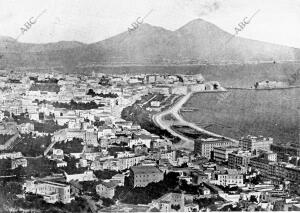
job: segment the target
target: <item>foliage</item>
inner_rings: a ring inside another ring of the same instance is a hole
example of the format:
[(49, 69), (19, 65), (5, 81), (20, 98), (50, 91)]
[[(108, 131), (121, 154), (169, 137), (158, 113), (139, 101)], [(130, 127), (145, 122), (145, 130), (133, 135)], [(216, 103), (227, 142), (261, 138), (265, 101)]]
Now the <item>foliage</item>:
[(80, 183), (82, 186), (83, 192), (84, 192), (90, 195), (95, 197), (95, 196), (97, 197), (98, 196), (96, 190), (96, 186), (101, 182), (97, 181), (83, 181), (85, 182), (80, 182)]
[(32, 137), (32, 135), (28, 134), (24, 135), (22, 135), (21, 138), (17, 139), (19, 140), (12, 150), (13, 151), (17, 152), (21, 152), (24, 156), (33, 157), (35, 157), (43, 154), (44, 150), (51, 144), (51, 137), (50, 135), (38, 137)]
[(46, 83), (57, 84), (59, 80), (55, 78), (49, 78), (42, 80), (38, 80), (37, 78), (31, 77), (33, 78), (29, 80), (34, 80), (36, 84), (37, 83)]
[(149, 184), (145, 187), (139, 187), (131, 188), (133, 187), (128, 184), (128, 179), (126, 179), (125, 184), (126, 185), (122, 187), (118, 186), (116, 188), (115, 198), (120, 200), (121, 202), (133, 204), (146, 204), (150, 203), (153, 199), (156, 199), (160, 197), (169, 192), (171, 192), (175, 190), (175, 189), (178, 185), (178, 178), (179, 174), (171, 172), (165, 175), (163, 180), (156, 183), (151, 183)]
[(238, 205), (234, 206), (231, 204), (229, 205), (227, 205), (221, 208), (220, 211), (224, 212), (229, 211), (237, 211), (241, 212), (242, 210), (242, 208)]
[(213, 205), (216, 203), (214, 202), (225, 201), (220, 197), (216, 197), (218, 198), (211, 197), (213, 198), (207, 198), (195, 199), (194, 202), (198, 204), (199, 208), (199, 209), (208, 207), (209, 206)]
[(70, 103), (66, 103), (56, 102), (52, 103), (53, 106), (57, 108), (65, 108), (71, 110), (83, 110), (98, 109), (96, 108), (101, 107), (105, 106), (102, 104), (98, 104), (93, 101), (85, 103), (80, 102), (76, 102), (73, 100), (71, 100)]
[(104, 171), (99, 170), (98, 171), (94, 171), (95, 176), (99, 179), (103, 180), (107, 179), (111, 179), (114, 175), (118, 174), (118, 172), (113, 170), (102, 170)]
[(28, 163), (28, 165), (26, 168), (22, 168), (23, 171), (26, 176), (29, 177), (33, 176), (36, 177), (44, 177), (53, 173), (60, 173), (62, 172), (61, 169), (57, 168), (56, 164), (55, 162), (50, 160), (45, 157), (41, 157), (37, 158), (29, 158), (27, 159)]
[(79, 153), (82, 152), (83, 148), (82, 141), (83, 143), (83, 140), (78, 138), (74, 138), (70, 141), (65, 142), (61, 142), (57, 143), (52, 147), (56, 149), (61, 149), (63, 150), (65, 154), (75, 153)]
[(175, 143), (176, 142), (180, 141), (177, 139), (171, 134), (166, 130), (164, 130), (158, 127), (154, 124), (152, 120), (152, 116), (149, 112), (142, 108), (138, 106), (138, 102), (136, 102), (136, 103), (123, 109), (121, 113), (121, 115), (122, 119), (135, 122), (141, 126), (141, 128), (146, 130), (153, 134), (160, 135), (158, 136), (174, 139)]
[(93, 89), (89, 89), (87, 93), (87, 95), (91, 95), (92, 97), (99, 96), (97, 97), (108, 98), (117, 98), (118, 96), (117, 94), (113, 93), (110, 92), (106, 94), (102, 93), (95, 93)]
[(102, 202), (103, 200), (103, 205), (106, 207), (108, 207), (115, 204), (114, 200), (113, 200), (109, 198), (101, 198)]
[(258, 201), (255, 195), (251, 195), (250, 198), (250, 202), (257, 203), (258, 203)]
[(65, 157), (64, 160), (65, 161), (67, 162), (67, 167), (64, 167), (62, 170), (66, 172), (68, 174), (77, 174), (82, 173), (87, 170), (85, 169), (87, 168), (77, 168), (76, 163), (78, 163), (78, 160), (73, 157)]
[(255, 185), (259, 185), (258, 184), (263, 182), (262, 178), (263, 177), (259, 174), (254, 177), (250, 178), (249, 182)]
[(184, 191), (188, 194), (199, 194), (199, 186), (198, 186), (187, 184), (187, 181), (186, 180), (182, 180), (180, 186), (180, 190)]
[(105, 124), (105, 121), (96, 121), (92, 124), (97, 127), (102, 126)]
[(103, 86), (111, 86), (109, 78), (106, 77), (108, 76), (102, 76), (100, 79), (99, 84)]
[(180, 209), (180, 205), (171, 205), (171, 209), (175, 209), (173, 210), (178, 211)]
[(15, 207), (20, 207), (24, 209), (36, 209), (41, 211), (42, 212), (46, 212), (53, 213), (51, 212), (66, 213), (81, 212), (85, 212), (89, 209), (88, 204), (86, 200), (80, 197), (77, 197), (68, 204), (57, 203), (53, 204), (47, 203), (43, 200), (42, 196), (30, 194), (27, 194), (25, 199), (21, 198), (14, 201), (14, 202), (10, 204)]
[(66, 123), (64, 126), (61, 126), (57, 124), (52, 120), (45, 120), (45, 122), (44, 123), (40, 123), (35, 121), (33, 121), (34, 125), (34, 130), (40, 132), (50, 133), (54, 133), (54, 132), (65, 128), (67, 127)]
[(0, 134), (0, 146), (2, 144), (6, 144), (4, 143), (12, 137), (14, 136), (12, 135), (5, 135), (7, 134), (3, 135), (5, 134)]
[(5, 172), (10, 169), (11, 165), (11, 160), (9, 159), (0, 159), (0, 176), (4, 175), (2, 176), (9, 175)]
[(128, 147), (116, 146), (112, 146), (114, 147), (110, 147), (107, 149), (109, 153), (109, 155), (115, 156), (118, 154), (115, 152), (121, 152), (128, 151), (132, 150)]
[(232, 193), (236, 194), (240, 194), (242, 191), (242, 189), (237, 186), (234, 186), (230, 187), (232, 186), (228, 186), (216, 185), (224, 191), (224, 192), (234, 194)]
[(3, 204), (10, 204), (16, 199), (16, 195), (22, 193), (22, 184), (18, 182), (7, 182), (7, 183), (2, 181), (1, 183), (0, 181), (0, 212), (4, 212), (4, 208)]
[(52, 133), (61, 129), (63, 129), (67, 127), (67, 125), (61, 126), (55, 123), (54, 120), (46, 120), (42, 123), (38, 122), (34, 120), (30, 120), (28, 116), (28, 113), (21, 113), (20, 115), (16, 115), (12, 114), (13, 119), (17, 122), (17, 124), (27, 123), (31, 123), (34, 124), (34, 131), (49, 133)]

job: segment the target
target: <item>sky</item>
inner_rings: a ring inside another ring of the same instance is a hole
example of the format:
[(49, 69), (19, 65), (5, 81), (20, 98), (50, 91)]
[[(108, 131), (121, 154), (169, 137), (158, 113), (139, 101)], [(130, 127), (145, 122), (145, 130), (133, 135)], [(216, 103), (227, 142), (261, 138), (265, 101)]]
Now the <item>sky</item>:
[[(175, 30), (195, 19), (200, 18), (216, 25), (229, 33), (234, 34), (235, 30), (239, 23), (243, 21), (245, 17), (249, 18), (256, 12), (257, 12), (251, 21), (237, 36), (279, 44), (300, 48), (300, 0), (49, 0), (45, 1), (37, 0), (0, 0), (0, 35), (16, 38), (21, 42), (40, 43), (44, 43), (62, 41), (78, 41), (86, 43), (92, 43), (105, 39), (123, 32), (127, 30), (137, 17), (142, 17), (152, 11), (143, 22), (156, 26), (160, 26), (169, 30)], [(25, 33), (20, 35), (23, 25), (30, 20), (34, 20), (40, 13), (41, 14)]]

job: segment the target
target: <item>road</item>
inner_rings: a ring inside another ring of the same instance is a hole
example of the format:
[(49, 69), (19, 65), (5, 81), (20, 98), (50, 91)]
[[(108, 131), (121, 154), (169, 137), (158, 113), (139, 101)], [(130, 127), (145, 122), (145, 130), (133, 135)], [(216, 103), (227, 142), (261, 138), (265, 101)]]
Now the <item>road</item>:
[(157, 114), (155, 114), (152, 118), (156, 125), (163, 129), (167, 130), (168, 131), (173, 135), (179, 137), (182, 141), (181, 143), (175, 144), (175, 147), (178, 148), (184, 149), (193, 150), (194, 146), (194, 140), (187, 137), (176, 132), (172, 129), (171, 128), (171, 124), (163, 119), (165, 115), (169, 114), (173, 115), (176, 119), (176, 124), (181, 125), (188, 126), (202, 133), (207, 134), (213, 137), (222, 137), (235, 142), (238, 143), (238, 141), (234, 139), (222, 136), (206, 130), (200, 127), (193, 123), (187, 121), (183, 119), (179, 112), (181, 108), (190, 98), (193, 94), (193, 92), (190, 92), (177, 101), (176, 103), (166, 110)]

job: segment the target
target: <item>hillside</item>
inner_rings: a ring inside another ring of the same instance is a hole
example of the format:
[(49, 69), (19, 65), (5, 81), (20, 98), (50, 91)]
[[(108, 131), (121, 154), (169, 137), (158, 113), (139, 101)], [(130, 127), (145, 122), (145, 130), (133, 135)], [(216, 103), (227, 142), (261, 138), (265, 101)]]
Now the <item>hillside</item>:
[(13, 39), (8, 37), (0, 37), (0, 51), (4, 56), (0, 62), (2, 67), (25, 66), (48, 66), (55, 65), (73, 68), (77, 65), (93, 63), (102, 64), (188, 64), (205, 62), (214, 63), (236, 61), (234, 62), (285, 60), (300, 60), (300, 51), (299, 49), (236, 37), (227, 42), (232, 35), (224, 31), (212, 24), (201, 19), (197, 19), (188, 23), (176, 31), (172, 31), (159, 27), (152, 26), (148, 24), (142, 24), (138, 29), (131, 33), (125, 32), (99, 42), (89, 44), (85, 44), (74, 41), (64, 41), (55, 43), (41, 44), (20, 43)]

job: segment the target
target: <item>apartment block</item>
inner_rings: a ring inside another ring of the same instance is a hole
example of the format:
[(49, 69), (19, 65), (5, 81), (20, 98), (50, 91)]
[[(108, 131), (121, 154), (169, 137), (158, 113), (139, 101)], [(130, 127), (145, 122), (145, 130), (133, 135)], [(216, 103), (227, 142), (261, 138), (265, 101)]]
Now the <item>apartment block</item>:
[(266, 138), (262, 136), (257, 136), (259, 137), (249, 135), (245, 137), (242, 137), (239, 142), (240, 147), (244, 150), (247, 151), (252, 151), (250, 152), (256, 151), (256, 152), (260, 150), (269, 151), (270, 149), (271, 144), (273, 144), (273, 138), (267, 137), (269, 138)]
[(215, 161), (218, 162), (224, 162), (228, 161), (228, 154), (233, 152), (239, 150), (239, 147), (235, 146), (229, 146), (227, 147), (214, 147), (213, 150), (213, 156)]
[(144, 187), (148, 185), (149, 183), (156, 182), (163, 180), (163, 172), (157, 168), (153, 166), (134, 166), (130, 168), (130, 176), (133, 187)]
[(227, 147), (236, 145), (236, 143), (232, 141), (226, 139), (220, 138), (211, 138), (205, 139), (199, 138), (201, 139), (196, 139), (194, 145), (194, 152), (199, 154), (202, 156), (206, 157), (207, 159), (211, 159), (211, 154), (215, 146), (216, 147)]

